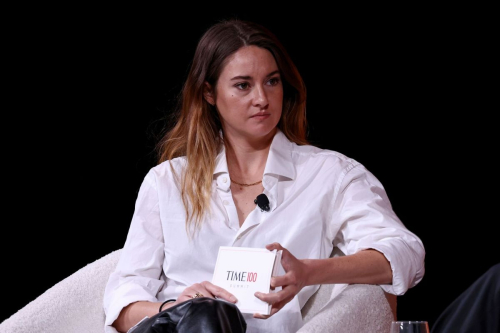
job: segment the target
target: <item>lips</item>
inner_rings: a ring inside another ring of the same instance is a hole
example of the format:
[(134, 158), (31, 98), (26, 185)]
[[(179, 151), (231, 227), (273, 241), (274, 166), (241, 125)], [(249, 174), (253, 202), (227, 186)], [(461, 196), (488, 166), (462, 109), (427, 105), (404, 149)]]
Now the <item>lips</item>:
[(270, 113), (258, 113), (253, 115), (252, 114), (251, 118), (263, 119), (269, 117), (270, 115)]

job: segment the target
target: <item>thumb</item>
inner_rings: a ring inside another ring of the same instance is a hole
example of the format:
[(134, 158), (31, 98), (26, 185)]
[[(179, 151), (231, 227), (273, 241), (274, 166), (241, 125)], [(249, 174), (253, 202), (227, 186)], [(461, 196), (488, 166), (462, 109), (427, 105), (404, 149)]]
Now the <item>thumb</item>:
[(266, 245), (266, 249), (270, 250), (271, 251), (276, 250), (280, 251), (278, 250), (284, 250), (284, 249), (281, 245), (280, 243), (276, 242)]

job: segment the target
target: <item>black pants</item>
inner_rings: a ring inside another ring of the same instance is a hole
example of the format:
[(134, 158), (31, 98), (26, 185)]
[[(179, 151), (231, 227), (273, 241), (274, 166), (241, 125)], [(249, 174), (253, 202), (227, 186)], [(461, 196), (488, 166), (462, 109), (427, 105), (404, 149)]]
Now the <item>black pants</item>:
[(500, 263), (493, 266), (479, 278), (443, 311), (431, 329), (431, 333), (478, 333), (500, 333)]

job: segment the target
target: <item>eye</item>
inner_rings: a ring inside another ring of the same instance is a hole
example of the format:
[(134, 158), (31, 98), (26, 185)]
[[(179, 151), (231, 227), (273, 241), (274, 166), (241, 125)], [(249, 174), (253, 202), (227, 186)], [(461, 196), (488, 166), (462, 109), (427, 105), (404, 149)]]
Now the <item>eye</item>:
[(245, 90), (249, 88), (249, 83), (247, 82), (243, 82), (235, 84), (235, 88), (236, 87), (241, 90)]
[(271, 86), (274, 86), (279, 84), (280, 82), (280, 78), (278, 77), (274, 77), (272, 78), (268, 81)]

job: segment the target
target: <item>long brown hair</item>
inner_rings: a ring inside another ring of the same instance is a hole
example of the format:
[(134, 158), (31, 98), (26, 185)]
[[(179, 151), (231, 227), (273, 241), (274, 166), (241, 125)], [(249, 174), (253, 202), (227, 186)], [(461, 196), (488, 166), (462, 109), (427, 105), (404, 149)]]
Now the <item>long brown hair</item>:
[(300, 145), (307, 144), (306, 97), (306, 89), (301, 76), (285, 49), (275, 35), (266, 28), (256, 23), (234, 19), (229, 19), (214, 24), (204, 33), (198, 43), (190, 69), (179, 98), (176, 114), (175, 125), (167, 131), (156, 147), (158, 152), (158, 164), (177, 157), (186, 156), (187, 166), (180, 178), (176, 175), (181, 185), (181, 194), (187, 217), (186, 228), (189, 234), (193, 221), (196, 228), (200, 226), (203, 217), (209, 207), (215, 160), (223, 145), (223, 140), (220, 134), (222, 127), (216, 107), (209, 104), (203, 97), (204, 85), (206, 81), (215, 89), (219, 77), (229, 57), (242, 47), (252, 45), (267, 49), (273, 54), (282, 78), (284, 94), (282, 116), (277, 126), (289, 140)]

